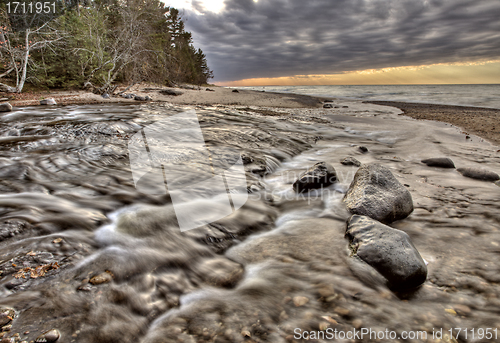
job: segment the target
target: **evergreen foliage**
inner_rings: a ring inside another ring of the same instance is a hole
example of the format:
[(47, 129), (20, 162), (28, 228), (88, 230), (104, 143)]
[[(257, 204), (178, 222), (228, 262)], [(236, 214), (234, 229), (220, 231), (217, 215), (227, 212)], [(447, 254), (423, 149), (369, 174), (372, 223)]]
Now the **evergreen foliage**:
[[(30, 43), (41, 41), (50, 34), (54, 41), (32, 48), (23, 44), (28, 35), (26, 31), (13, 30), (4, 6), (0, 6), (0, 39), (5, 41), (0, 47), (0, 76), (0, 82), (16, 85), (16, 75), (20, 75), (23, 65), (22, 56), (29, 55), (29, 61), (26, 65), (26, 82), (38, 87), (53, 88), (68, 88), (91, 87), (94, 91), (102, 93), (113, 89), (113, 85), (119, 82), (132, 83), (146, 81), (169, 85), (173, 83), (184, 83), (203, 84), (213, 77), (212, 71), (208, 67), (205, 54), (193, 46), (191, 33), (185, 31), (184, 24), (178, 9), (166, 6), (158, 0), (79, 0), (78, 5), (67, 9), (64, 13), (37, 31), (35, 28), (28, 29)], [(18, 80), (17, 91), (21, 91)]]

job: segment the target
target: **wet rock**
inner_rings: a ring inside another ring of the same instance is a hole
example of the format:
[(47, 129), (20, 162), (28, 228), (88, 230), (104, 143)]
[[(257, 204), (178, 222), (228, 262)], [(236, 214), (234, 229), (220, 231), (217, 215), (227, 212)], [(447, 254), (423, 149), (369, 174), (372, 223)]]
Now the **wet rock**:
[(241, 279), (244, 271), (243, 267), (238, 263), (232, 261), (221, 257), (207, 260), (204, 260), (196, 266), (198, 272), (205, 282), (213, 286), (224, 287), (228, 287), (232, 286)]
[(254, 159), (250, 156), (245, 154), (241, 154), (242, 161), (244, 165), (249, 164), (254, 162)]
[(314, 165), (305, 172), (299, 176), (298, 181), (297, 179), (293, 185), (293, 189), (297, 192), (300, 193), (323, 187), (326, 187), (331, 185), (337, 181), (337, 177), (335, 169), (329, 164), (324, 162), (319, 162)]
[(440, 157), (436, 158), (431, 158), (422, 160), (421, 162), (427, 165), (427, 166), (445, 168), (455, 168), (455, 166), (453, 162), (450, 158), (443, 157)]
[(111, 96), (107, 93), (103, 93), (105, 94), (102, 94), (102, 98), (105, 99), (109, 99), (110, 97)]
[(323, 108), (333, 108), (333, 105), (329, 103), (327, 103), (323, 105)]
[(151, 98), (147, 96), (145, 97), (141, 96), (137, 96), (137, 94), (134, 98), (134, 100), (139, 101), (147, 101), (151, 100)]
[(183, 94), (183, 92), (178, 91), (171, 89), (165, 89), (158, 92), (163, 95), (165, 95), (178, 96)]
[(112, 273), (108, 271), (103, 273), (102, 273), (91, 278), (89, 282), (93, 285), (99, 285), (101, 284), (110, 282), (113, 278), (113, 275), (111, 274)]
[(206, 91), (209, 91), (214, 92), (215, 90), (208, 88), (206, 88)]
[(325, 100), (322, 102), (327, 103), (333, 103), (333, 100)]
[(60, 337), (60, 333), (57, 329), (53, 329), (44, 333), (35, 339), (35, 342), (38, 343), (47, 342), (45, 343), (56, 342)]
[(3, 327), (7, 325), (13, 320), (15, 313), (13, 309), (9, 308), (1, 308), (0, 311), (0, 327)]
[(293, 302), (296, 307), (300, 307), (308, 303), (309, 302), (309, 298), (302, 296), (296, 296), (293, 298)]
[(361, 166), (361, 162), (356, 159), (353, 157), (346, 157), (345, 159), (341, 161), (341, 164), (344, 165), (353, 165), (358, 167)]
[(134, 94), (125, 94), (127, 95), (122, 95), (123, 97), (127, 99), (131, 99), (135, 98), (136, 95)]
[(40, 105), (55, 105), (57, 104), (55, 100), (53, 98), (50, 98), (46, 99), (40, 100)]
[(405, 218), (413, 211), (413, 204), (411, 194), (393, 175), (389, 169), (378, 164), (371, 164), (361, 166), (356, 173), (352, 182), (343, 200), (348, 210), (353, 214), (365, 215), (382, 222), (388, 223)]
[(363, 146), (359, 146), (358, 149), (360, 152), (364, 153), (368, 152), (368, 148), (367, 148)]
[(500, 176), (496, 173), (483, 168), (467, 167), (469, 168), (458, 168), (457, 171), (463, 175), (463, 176), (475, 179), (487, 181), (495, 181), (500, 180)]
[(7, 102), (5, 103), (1, 103), (0, 106), (0, 112), (8, 112), (12, 111), (13, 108), (11, 104)]
[(409, 237), (405, 232), (392, 228), (365, 216), (353, 215), (348, 221), (347, 225), (346, 236), (350, 242), (350, 249), (353, 255), (358, 257), (375, 269), (387, 279), (389, 287), (395, 290), (408, 290), (419, 286), (426, 281), (427, 273), (427, 268), (425, 263)]
[(233, 93), (238, 93), (240, 92), (236, 89), (232, 90)]

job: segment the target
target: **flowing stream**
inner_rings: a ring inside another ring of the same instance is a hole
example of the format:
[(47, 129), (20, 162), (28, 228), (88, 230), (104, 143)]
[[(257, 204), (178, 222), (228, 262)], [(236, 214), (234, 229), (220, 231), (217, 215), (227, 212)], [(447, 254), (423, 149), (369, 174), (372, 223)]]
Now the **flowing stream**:
[[(332, 115), (324, 109), (268, 109), (225, 107), (195, 107), (206, 144), (210, 147), (234, 147), (242, 154), (247, 180), (248, 199), (244, 206), (229, 216), (196, 229), (181, 232), (170, 195), (151, 195), (139, 192), (134, 185), (127, 147), (128, 140), (139, 130), (163, 118), (183, 112), (187, 109), (166, 104), (128, 105), (100, 105), (23, 108), (0, 116), (0, 303), (2, 311), (2, 335), (17, 341), (33, 341), (47, 330), (58, 329), (61, 342), (298, 342), (297, 332), (334, 330), (345, 333), (354, 330), (392, 331), (397, 336), (377, 341), (412, 342), (495, 342), (500, 329), (500, 187), (494, 183), (465, 178), (454, 170), (427, 167), (419, 160), (436, 156), (451, 157), (457, 166), (481, 166), (500, 173), (498, 148), (474, 136), (468, 138), (452, 125), (417, 121), (400, 116), (397, 109), (351, 101), (336, 102), (346, 107), (343, 115)], [(428, 278), (424, 285), (411, 293), (397, 294), (390, 291), (374, 269), (351, 258), (344, 235), (349, 214), (341, 201), (358, 168), (339, 164), (348, 155), (365, 163), (383, 163), (412, 194), (415, 209), (411, 216), (391, 225), (408, 233), (428, 265)], [(340, 182), (305, 196), (296, 194), (291, 186), (301, 172), (320, 160), (334, 165)], [(372, 342), (368, 336), (352, 340), (339, 336), (338, 342)], [(203, 165), (183, 176), (194, 179), (204, 171)], [(479, 337), (478, 328), (489, 329), (496, 338)], [(476, 329), (474, 337), (464, 330)], [(186, 206), (201, 206), (188, 200)], [(421, 335), (407, 338), (408, 332)], [(443, 338), (435, 334), (443, 329)], [(358, 147), (368, 147), (364, 154)]]

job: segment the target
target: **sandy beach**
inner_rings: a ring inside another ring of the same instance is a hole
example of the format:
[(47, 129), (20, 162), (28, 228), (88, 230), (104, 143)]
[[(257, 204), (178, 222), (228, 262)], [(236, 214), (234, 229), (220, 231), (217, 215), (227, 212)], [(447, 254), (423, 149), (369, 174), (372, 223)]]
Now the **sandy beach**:
[[(269, 108), (322, 108), (325, 100), (335, 100), (338, 107), (329, 111), (338, 114), (346, 111), (341, 107), (343, 102), (334, 98), (327, 98), (302, 95), (253, 91), (240, 89), (235, 93), (232, 88), (216, 87), (200, 87), (189, 85), (187, 87), (200, 89), (173, 88), (163, 87), (143, 83), (131, 87), (125, 94), (132, 93), (143, 97), (148, 96), (155, 102), (164, 102), (181, 105), (190, 105), (209, 106), (216, 105), (239, 106), (257, 106)], [(396, 107), (402, 110), (404, 115), (421, 120), (432, 120), (451, 124), (463, 129), (463, 135), (474, 134), (496, 144), (500, 144), (500, 128), (498, 124), (498, 118), (500, 114), (500, 109), (474, 107), (428, 104), (382, 101), (370, 101), (369, 103)], [(54, 98), (59, 105), (107, 103), (137, 103), (137, 101), (116, 95), (106, 99), (99, 95), (84, 91), (59, 91), (34, 94), (20, 94), (16, 100), (10, 101), (12, 105), (18, 107), (39, 105), (39, 101), (43, 98)], [(161, 94), (160, 91), (171, 90), (180, 94), (176, 96)], [(116, 94), (125, 89), (125, 85), (117, 89)]]

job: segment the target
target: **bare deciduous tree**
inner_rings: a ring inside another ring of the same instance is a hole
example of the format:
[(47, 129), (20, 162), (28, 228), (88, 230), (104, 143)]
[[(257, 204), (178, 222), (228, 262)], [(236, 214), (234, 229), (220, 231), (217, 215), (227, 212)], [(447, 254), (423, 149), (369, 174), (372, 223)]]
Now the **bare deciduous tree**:
[(0, 19), (2, 23), (0, 35), (0, 60), (6, 70), (0, 77), (2, 78), (15, 71), (15, 87), (0, 83), (0, 91), (21, 93), (28, 76), (28, 70), (34, 66), (33, 62), (30, 58), (32, 52), (44, 48), (54, 48), (57, 44), (61, 43), (64, 37), (64, 33), (50, 25), (52, 22), (47, 22), (36, 28), (25, 28), (25, 30), (19, 31), (14, 30), (11, 26), (6, 13), (3, 10), (0, 14)]

